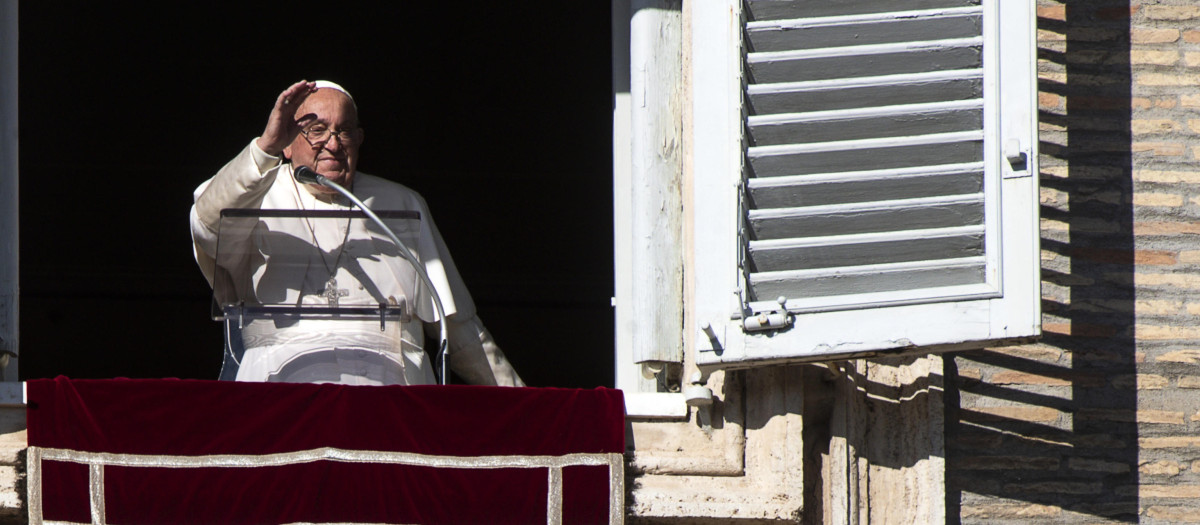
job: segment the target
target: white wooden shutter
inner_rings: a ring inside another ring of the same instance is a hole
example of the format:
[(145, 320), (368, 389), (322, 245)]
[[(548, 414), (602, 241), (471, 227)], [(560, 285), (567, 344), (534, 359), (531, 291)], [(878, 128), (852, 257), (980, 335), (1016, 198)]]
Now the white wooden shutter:
[[(696, 130), (697, 149), (732, 137), (741, 156), (730, 186), (739, 189), (731, 199), (698, 194), (697, 210), (734, 206), (733, 240), (721, 228), (708, 237), (697, 219), (697, 258), (720, 242), (732, 241), (733, 263), (698, 264), (697, 287), (706, 288), (732, 282), (736, 298), (731, 316), (718, 291), (697, 294), (721, 306), (700, 305), (697, 332), (701, 364), (827, 358), (893, 350), (927, 351), (978, 346), (984, 341), (1024, 338), (1037, 334), (1036, 180), (1034, 170), (1032, 2), (1007, 0), (869, 0), (753, 0), (731, 3), (735, 26), (719, 14), (699, 15), (693, 35), (706, 23), (735, 32), (728, 41), (740, 62), (736, 137)], [(697, 70), (729, 62), (708, 44), (694, 47)], [(700, 106), (714, 102), (696, 85), (696, 126), (713, 125), (721, 117)], [(697, 188), (730, 175), (696, 161)]]

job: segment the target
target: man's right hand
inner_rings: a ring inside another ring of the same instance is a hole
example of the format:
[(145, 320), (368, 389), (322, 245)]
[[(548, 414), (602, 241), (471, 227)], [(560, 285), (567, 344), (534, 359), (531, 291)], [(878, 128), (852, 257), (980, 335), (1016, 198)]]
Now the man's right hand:
[(265, 130), (257, 140), (257, 145), (264, 152), (273, 156), (279, 156), (287, 146), (291, 144), (302, 128), (308, 122), (303, 119), (296, 120), (296, 111), (307, 97), (317, 90), (315, 83), (303, 80), (292, 85), (282, 92), (277, 99), (269, 117)]

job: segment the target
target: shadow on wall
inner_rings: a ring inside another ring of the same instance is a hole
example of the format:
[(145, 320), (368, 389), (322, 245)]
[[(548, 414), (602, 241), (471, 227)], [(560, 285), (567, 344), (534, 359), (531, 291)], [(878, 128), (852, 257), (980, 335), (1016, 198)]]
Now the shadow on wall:
[(1037, 522), (1058, 523), (1070, 518), (1066, 513), (1130, 522), (1138, 520), (1138, 446), (1134, 293), (1134, 253), (1132, 189), (1130, 31), (1128, 2), (1068, 0), (1038, 13), (1040, 94), (1044, 337), (1039, 345), (977, 351), (946, 358), (947, 515), (949, 523)]

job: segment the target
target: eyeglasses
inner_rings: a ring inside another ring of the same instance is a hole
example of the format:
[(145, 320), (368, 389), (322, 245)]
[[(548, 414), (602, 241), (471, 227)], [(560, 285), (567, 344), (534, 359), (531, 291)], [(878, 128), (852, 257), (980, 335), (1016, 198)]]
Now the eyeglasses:
[(334, 132), (329, 128), (323, 125), (316, 125), (301, 130), (307, 141), (313, 146), (323, 145), (333, 137), (337, 137), (342, 146), (352, 146), (356, 144), (358, 139), (356, 131), (343, 130)]

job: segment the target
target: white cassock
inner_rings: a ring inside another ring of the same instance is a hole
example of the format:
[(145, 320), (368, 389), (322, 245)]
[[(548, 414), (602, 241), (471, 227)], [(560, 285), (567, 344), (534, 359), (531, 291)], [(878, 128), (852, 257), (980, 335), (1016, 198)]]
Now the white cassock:
[[(412, 322), (387, 322), (381, 331), (379, 320), (294, 318), (256, 319), (243, 323), (244, 348), (235, 379), (243, 381), (323, 382), (349, 384), (431, 384), (436, 382), (425, 346), (423, 322), (437, 322), (437, 313), (415, 270), (397, 254), (392, 242), (366, 220), (255, 217), (222, 220), (221, 210), (233, 208), (272, 210), (347, 211), (354, 207), (340, 195), (333, 199), (319, 199), (293, 180), (291, 165), (261, 151), (253, 140), (240, 154), (196, 190), (190, 218), (196, 259), (221, 304), (278, 305), (356, 305), (376, 307), (382, 303), (404, 306)], [(476, 315), (475, 307), (421, 196), (405, 186), (359, 172), (354, 176), (354, 194), (373, 210), (404, 211), (408, 217), (388, 224), (423, 265), (442, 302), (449, 326), (450, 367), (471, 384), (524, 386)], [(306, 260), (280, 263), (276, 253), (303, 253)], [(239, 227), (230, 227), (231, 221), (242, 221)]]

